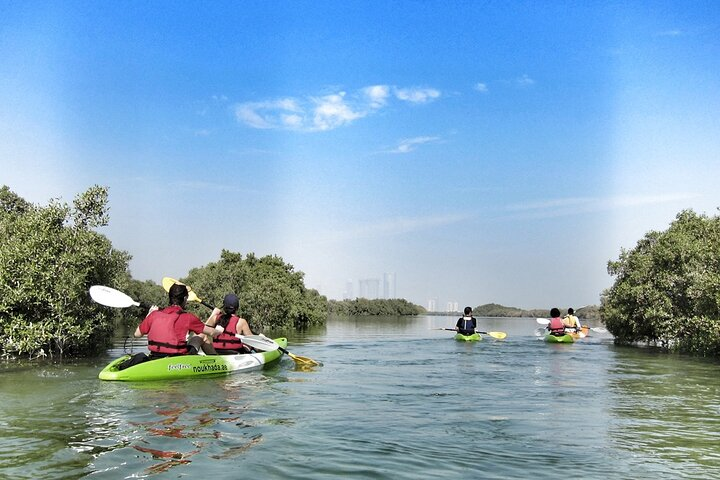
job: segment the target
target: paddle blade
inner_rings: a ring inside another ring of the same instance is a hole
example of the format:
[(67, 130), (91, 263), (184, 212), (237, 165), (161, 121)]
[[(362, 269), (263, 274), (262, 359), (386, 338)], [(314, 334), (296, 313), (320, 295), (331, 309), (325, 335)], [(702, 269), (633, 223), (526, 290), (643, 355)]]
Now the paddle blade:
[(536, 318), (536, 322), (541, 325), (547, 325), (551, 322), (550, 321), (549, 319), (541, 318)]
[[(199, 298), (195, 292), (193, 291), (191, 287), (177, 280), (170, 277), (163, 277), (162, 282), (163, 287), (168, 293), (173, 284), (185, 285), (188, 291), (188, 301), (193, 302), (202, 303), (204, 304), (203, 300)], [(213, 306), (205, 305), (211, 308)]]
[(320, 363), (310, 358), (297, 355), (290, 352), (286, 352), (299, 366), (306, 367), (312, 367), (321, 365)]
[(492, 337), (498, 339), (503, 339), (507, 337), (507, 333), (505, 332), (488, 332), (487, 334)]
[(236, 335), (236, 337), (240, 338), (242, 342), (253, 348), (257, 350), (264, 351), (271, 351), (278, 350), (280, 347), (278, 343), (271, 339), (263, 336), (257, 335), (246, 336), (240, 335)]
[(132, 306), (139, 306), (140, 304), (124, 293), (110, 287), (98, 285), (90, 286), (90, 297), (96, 302), (105, 306), (117, 308), (126, 308)]
[(168, 293), (173, 284), (178, 284), (182, 283), (170, 277), (163, 277), (162, 281), (162, 285), (165, 291)]

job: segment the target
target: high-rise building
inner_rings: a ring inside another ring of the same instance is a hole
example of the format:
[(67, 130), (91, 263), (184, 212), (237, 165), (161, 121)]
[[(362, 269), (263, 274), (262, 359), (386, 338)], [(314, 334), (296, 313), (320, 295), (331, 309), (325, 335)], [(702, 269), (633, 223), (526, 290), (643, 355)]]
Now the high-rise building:
[(435, 312), (436, 310), (436, 300), (434, 299), (429, 299), (428, 302), (428, 306), (427, 310), (430, 312)]
[(359, 280), (359, 293), (358, 297), (368, 299), (378, 299), (379, 295), (380, 287), (380, 280), (376, 278), (371, 279), (367, 279)]
[(388, 299), (392, 299), (397, 298), (396, 287), (396, 273), (384, 273), (383, 278), (383, 298)]
[(345, 290), (343, 293), (343, 299), (346, 300), (351, 300), (355, 298), (354, 293), (354, 287), (352, 279), (348, 279), (345, 285)]

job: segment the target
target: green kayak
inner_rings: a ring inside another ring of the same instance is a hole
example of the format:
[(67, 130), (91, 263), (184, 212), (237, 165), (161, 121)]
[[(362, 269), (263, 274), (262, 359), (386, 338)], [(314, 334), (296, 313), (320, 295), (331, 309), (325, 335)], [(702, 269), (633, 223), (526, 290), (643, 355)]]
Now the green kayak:
[(557, 336), (558, 335), (547, 334), (544, 338), (545, 342), (552, 343), (573, 343), (574, 339), (572, 335), (568, 334), (561, 335)]
[(458, 333), (454, 336), (455, 340), (462, 341), (480, 341), (482, 338), (480, 334), (479, 333), (475, 333), (471, 335), (466, 335)]
[[(259, 369), (264, 365), (280, 358), (283, 352), (279, 349), (249, 354), (229, 355), (185, 355), (169, 357), (146, 361), (122, 370), (118, 370), (118, 365), (128, 359), (131, 355), (125, 355), (108, 364), (99, 374), (100, 380), (117, 381), (140, 381), (181, 379), (225, 375)], [(287, 346), (287, 338), (275, 338), (275, 342), (283, 349)]]

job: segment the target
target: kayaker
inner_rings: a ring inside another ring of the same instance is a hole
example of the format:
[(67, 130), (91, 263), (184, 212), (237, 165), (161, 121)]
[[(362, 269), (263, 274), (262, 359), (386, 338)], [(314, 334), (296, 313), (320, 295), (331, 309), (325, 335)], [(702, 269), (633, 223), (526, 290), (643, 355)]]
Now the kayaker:
[(551, 334), (557, 336), (561, 336), (565, 334), (565, 325), (562, 318), (560, 316), (560, 310), (557, 308), (552, 308), (550, 312), (550, 321), (547, 326), (547, 328)]
[(477, 321), (472, 315), (472, 310), (470, 306), (464, 308), (464, 316), (459, 318), (456, 324), (455, 330), (459, 333), (463, 335), (473, 335), (476, 331), (477, 325)]
[(567, 313), (563, 318), (563, 322), (567, 328), (574, 329), (575, 332), (580, 332), (582, 329), (580, 322), (577, 316), (574, 315), (574, 308), (568, 308)]
[[(169, 288), (169, 306), (161, 310), (156, 306), (151, 307), (149, 313), (137, 328), (133, 336), (137, 337), (148, 336), (148, 347), (151, 359), (186, 354), (196, 354), (202, 349), (203, 339), (199, 334), (204, 334), (210, 337), (216, 336), (220, 331), (206, 325), (194, 314), (184, 311), (188, 298), (188, 291), (186, 285), (174, 284)], [(187, 341), (187, 336), (190, 331), (196, 334)]]
[(239, 308), (239, 299), (235, 294), (231, 293), (224, 296), (222, 309), (215, 308), (206, 322), (207, 326), (214, 327), (220, 325), (225, 330), (212, 340), (212, 348), (219, 354), (226, 354), (249, 353), (251, 352), (235, 334), (238, 334), (246, 336), (253, 335), (247, 320), (236, 315), (236, 313)]

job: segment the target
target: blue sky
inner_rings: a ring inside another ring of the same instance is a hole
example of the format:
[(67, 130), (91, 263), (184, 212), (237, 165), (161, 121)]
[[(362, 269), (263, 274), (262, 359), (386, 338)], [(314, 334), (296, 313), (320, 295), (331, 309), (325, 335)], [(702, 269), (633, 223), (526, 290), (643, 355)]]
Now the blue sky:
[(347, 282), (374, 278), (395, 272), (398, 295), (426, 307), (429, 299), (472, 306), (492, 302), (528, 308), (598, 304), (601, 291), (612, 284), (605, 265), (651, 230), (664, 230), (683, 208), (715, 216), (720, 200), (720, 2), (354, 2), (254, 1), (238, 2), (1, 2), (0, 6), (0, 182), (32, 202), (46, 204), (51, 197), (69, 201), (94, 183), (110, 187), (110, 225), (100, 231), (133, 256), (131, 271), (140, 280), (185, 276), (189, 269), (218, 260), (221, 249), (260, 255), (275, 254), (305, 273), (307, 285), (332, 298), (341, 298)]

